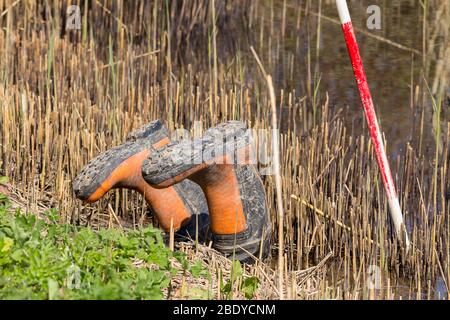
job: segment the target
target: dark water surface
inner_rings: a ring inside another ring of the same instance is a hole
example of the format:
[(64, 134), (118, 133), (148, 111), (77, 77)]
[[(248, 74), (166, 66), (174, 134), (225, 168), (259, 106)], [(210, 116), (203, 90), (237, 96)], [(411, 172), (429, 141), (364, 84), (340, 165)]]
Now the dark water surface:
[[(389, 1), (361, 0), (348, 1), (371, 91), (381, 127), (387, 140), (388, 155), (392, 161), (404, 151), (406, 145), (409, 141), (416, 147), (422, 146), (420, 153), (431, 153), (435, 143), (432, 122), (433, 115), (428, 92), (423, 89), (424, 80), (422, 48), (422, 12), (419, 1), (403, 0)], [(274, 79), (277, 89), (296, 90), (298, 97), (314, 91), (314, 86), (320, 77), (318, 97), (322, 104), (325, 99), (325, 91), (329, 94), (331, 107), (337, 110), (348, 106), (349, 110), (345, 114), (345, 122), (350, 131), (357, 135), (367, 132), (364, 115), (340, 25), (329, 19), (339, 20), (334, 1), (323, 0), (321, 8), (322, 15), (319, 41), (317, 35), (319, 1), (312, 1), (307, 16), (304, 10), (306, 1), (286, 1), (285, 29), (283, 37), (283, 1), (260, 1), (257, 7), (257, 19), (253, 19), (250, 34), (242, 37), (247, 39), (261, 55)], [(381, 7), (381, 30), (369, 30), (366, 24), (369, 15), (366, 11), (369, 5), (375, 4)], [(408, 49), (401, 49), (364, 33), (387, 39)], [(423, 86), (416, 104), (413, 99), (415, 87), (419, 84)], [(420, 142), (420, 118), (424, 110), (424, 134)], [(265, 31), (262, 38), (260, 25), (264, 25)], [(299, 18), (299, 3), (301, 4), (300, 23)], [(246, 59), (254, 59), (249, 54)], [(308, 78), (308, 69), (311, 74)]]

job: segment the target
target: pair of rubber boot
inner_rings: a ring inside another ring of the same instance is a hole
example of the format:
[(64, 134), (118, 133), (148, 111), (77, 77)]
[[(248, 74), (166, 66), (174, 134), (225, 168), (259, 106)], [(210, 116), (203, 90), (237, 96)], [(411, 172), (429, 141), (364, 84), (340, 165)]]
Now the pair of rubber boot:
[(135, 190), (142, 194), (152, 210), (162, 229), (167, 232), (173, 230), (182, 237), (205, 239), (211, 238), (214, 248), (226, 256), (248, 263), (254, 262), (256, 258), (266, 258), (270, 251), (271, 225), (266, 206), (265, 193), (261, 178), (252, 162), (252, 149), (251, 136), (242, 122), (230, 121), (219, 125), (206, 131), (202, 138), (177, 142), (171, 142), (166, 128), (157, 120), (129, 134), (124, 144), (112, 148), (92, 159), (73, 181), (73, 190), (78, 198), (90, 203), (99, 200), (112, 188), (125, 188)]

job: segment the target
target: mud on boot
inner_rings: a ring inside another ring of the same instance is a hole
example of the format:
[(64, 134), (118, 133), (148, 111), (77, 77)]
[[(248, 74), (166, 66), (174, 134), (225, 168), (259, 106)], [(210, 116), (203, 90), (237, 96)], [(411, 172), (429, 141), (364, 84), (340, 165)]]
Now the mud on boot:
[(156, 189), (147, 184), (142, 177), (141, 170), (142, 163), (149, 155), (151, 151), (158, 149), (170, 142), (168, 131), (158, 119), (129, 134), (125, 143), (107, 150), (90, 161), (80, 172), (73, 182), (73, 190), (77, 198), (90, 203), (100, 200), (109, 190), (116, 188), (123, 188), (135, 190), (142, 194), (154, 213), (163, 230), (168, 232), (173, 218), (173, 227), (180, 237), (195, 237), (196, 220), (194, 215), (201, 215), (203, 219), (197, 219), (205, 224), (199, 224), (199, 239), (206, 237), (209, 227), (208, 220), (203, 217), (208, 214), (206, 200), (199, 186), (190, 181), (173, 187), (162, 190)]
[(247, 130), (244, 123), (236, 121), (230, 121), (207, 130), (202, 138), (169, 144), (150, 154), (148, 159), (143, 162), (142, 169), (143, 179), (156, 188), (166, 188), (178, 184), (187, 178), (197, 183), (202, 189), (207, 199), (213, 236), (213, 247), (228, 257), (234, 257), (240, 261), (250, 263), (260, 256), (264, 258), (269, 254), (271, 237), (271, 225), (267, 210), (265, 192), (261, 178), (251, 160), (253, 150), (251, 135)]

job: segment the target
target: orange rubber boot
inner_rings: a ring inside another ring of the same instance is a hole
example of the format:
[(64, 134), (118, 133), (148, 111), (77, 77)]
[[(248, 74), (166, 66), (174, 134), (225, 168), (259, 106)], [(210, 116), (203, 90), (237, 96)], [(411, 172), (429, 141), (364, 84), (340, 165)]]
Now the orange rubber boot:
[(200, 188), (195, 184), (191, 182), (162, 190), (153, 188), (143, 180), (141, 170), (142, 162), (150, 155), (151, 149), (159, 149), (170, 142), (167, 131), (158, 119), (128, 135), (126, 143), (110, 149), (93, 159), (87, 164), (73, 181), (73, 189), (77, 198), (90, 203), (97, 201), (101, 198), (110, 190), (116, 188), (123, 188), (135, 190), (142, 194), (154, 213), (157, 220), (164, 231), (170, 231), (172, 220), (174, 231), (190, 227), (186, 230), (192, 238), (194, 235), (192, 229), (196, 219), (190, 219), (194, 214), (198, 214), (201, 220), (200, 227), (200, 232), (205, 231), (208, 223), (206, 218), (207, 212), (206, 201)]
[(254, 165), (250, 164), (251, 146), (251, 137), (242, 122), (230, 121), (208, 130), (201, 139), (170, 144), (151, 153), (148, 159), (143, 162), (142, 169), (143, 177), (148, 183), (156, 188), (167, 188), (182, 182), (187, 178), (199, 184), (205, 194), (209, 210), (213, 240), (213, 247), (227, 256), (232, 256), (243, 262), (253, 262), (255, 257), (266, 257), (270, 252), (271, 226), (266, 204), (265, 192), (262, 181)]

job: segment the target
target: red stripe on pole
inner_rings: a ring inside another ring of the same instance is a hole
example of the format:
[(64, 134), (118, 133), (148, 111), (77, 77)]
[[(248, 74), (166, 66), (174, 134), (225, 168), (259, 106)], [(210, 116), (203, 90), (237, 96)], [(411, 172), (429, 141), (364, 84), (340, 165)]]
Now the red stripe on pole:
[(384, 147), (377, 120), (373, 103), (364, 68), (357, 43), (353, 27), (351, 21), (342, 25), (343, 31), (355, 76), (368, 124), (378, 163), (383, 181), (388, 197), (397, 197), (397, 195), (393, 181), (388, 161), (386, 156)]
[(410, 245), (399, 202), (390, 169), (378, 124), (371, 95), (359, 50), (353, 28), (346, 0), (336, 0), (338, 10), (342, 25), (343, 30), (355, 77), (362, 101), (372, 140), (384, 186), (387, 194), (390, 211), (397, 235), (399, 236), (401, 242), (405, 244), (407, 253)]

